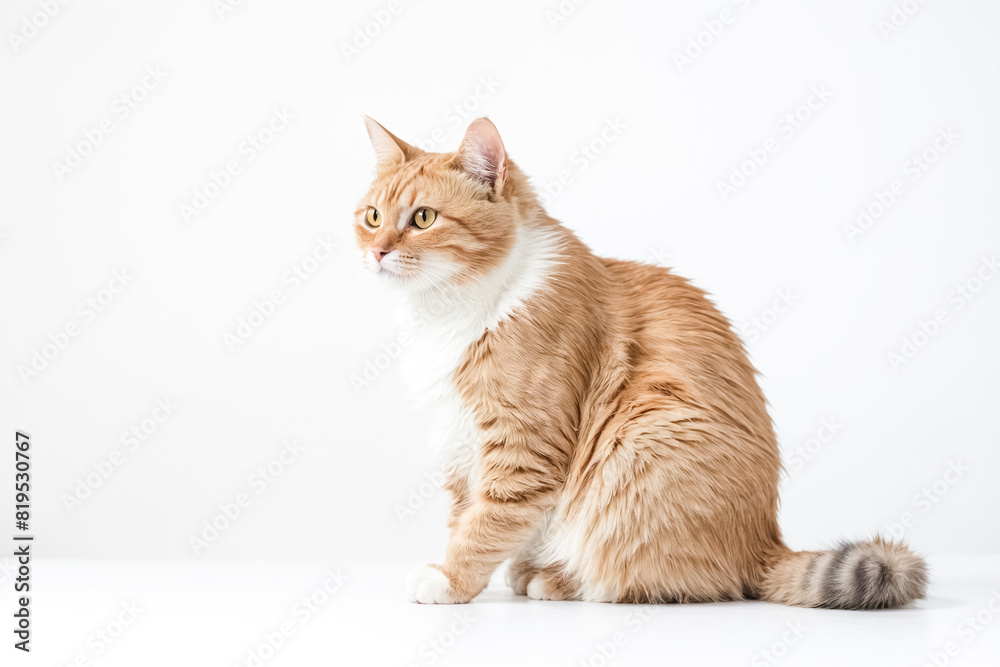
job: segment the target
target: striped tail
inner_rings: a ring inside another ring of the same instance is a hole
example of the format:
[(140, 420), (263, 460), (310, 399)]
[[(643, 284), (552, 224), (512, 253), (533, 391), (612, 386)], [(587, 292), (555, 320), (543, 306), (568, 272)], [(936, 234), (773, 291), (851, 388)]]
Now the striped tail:
[(870, 542), (844, 542), (835, 550), (816, 552), (786, 552), (777, 558), (761, 584), (760, 598), (767, 601), (797, 606), (845, 609), (876, 609), (900, 607), (916, 599), (924, 599), (928, 580), (926, 562), (904, 545), (877, 537)]

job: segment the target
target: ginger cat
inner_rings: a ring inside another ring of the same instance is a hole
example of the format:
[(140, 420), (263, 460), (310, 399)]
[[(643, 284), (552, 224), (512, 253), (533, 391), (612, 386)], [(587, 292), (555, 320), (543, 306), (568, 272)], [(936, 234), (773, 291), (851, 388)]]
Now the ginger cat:
[(483, 591), (496, 567), (510, 558), (508, 580), (515, 592), (536, 599), (645, 603), (759, 599), (792, 605), (854, 609), (898, 607), (926, 594), (926, 564), (905, 546), (880, 539), (845, 543), (833, 551), (793, 552), (783, 543), (777, 521), (779, 451), (763, 396), (742, 343), (704, 292), (664, 268), (598, 257), (544, 210), (526, 177), (508, 157), (495, 125), (485, 118), (471, 122), (457, 153), (428, 153), (403, 142), (369, 117), (365, 120), (377, 158), (377, 176), (356, 212), (355, 231), (366, 269), (405, 292), (411, 314), (423, 323), (409, 354), (417, 394), (440, 421), (436, 436), (445, 455), (446, 487), (453, 497), (445, 561), (414, 570), (407, 582), (407, 597), (419, 603), (466, 603)]

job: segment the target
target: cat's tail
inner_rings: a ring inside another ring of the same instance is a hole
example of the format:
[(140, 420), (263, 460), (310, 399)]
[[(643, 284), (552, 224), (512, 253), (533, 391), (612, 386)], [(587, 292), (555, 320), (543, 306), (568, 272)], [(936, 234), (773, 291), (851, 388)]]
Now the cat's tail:
[(877, 537), (871, 541), (859, 542), (843, 542), (836, 550), (813, 552), (785, 552), (777, 555), (763, 578), (759, 593), (761, 599), (772, 602), (797, 606), (845, 609), (875, 609), (900, 607), (916, 599), (924, 598), (928, 579), (926, 562), (903, 544)]

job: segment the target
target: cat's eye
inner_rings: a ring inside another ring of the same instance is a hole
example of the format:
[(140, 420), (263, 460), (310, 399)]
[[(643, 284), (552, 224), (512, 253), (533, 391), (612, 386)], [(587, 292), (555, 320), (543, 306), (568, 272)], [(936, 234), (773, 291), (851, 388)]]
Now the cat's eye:
[(381, 216), (379, 212), (374, 208), (370, 207), (366, 214), (366, 221), (369, 226), (375, 228), (379, 227), (381, 223)]
[(433, 209), (425, 208), (421, 208), (416, 211), (413, 220), (413, 224), (422, 229), (425, 229), (431, 226), (435, 220), (437, 215)]

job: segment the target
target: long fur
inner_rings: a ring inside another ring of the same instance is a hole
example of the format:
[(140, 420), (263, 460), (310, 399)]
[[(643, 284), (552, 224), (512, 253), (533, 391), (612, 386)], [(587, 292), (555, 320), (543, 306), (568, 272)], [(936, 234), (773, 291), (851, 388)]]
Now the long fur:
[[(356, 214), (355, 232), (367, 267), (407, 293), (413, 321), (421, 322), (411, 354), (413, 386), (419, 399), (439, 417), (438, 444), (446, 459), (446, 485), (453, 497), (445, 562), (415, 571), (408, 583), (409, 598), (424, 603), (466, 603), (482, 591), (495, 568), (510, 558), (509, 581), (516, 592), (536, 598), (622, 602), (709, 601), (757, 598), (790, 605), (863, 609), (901, 606), (926, 594), (926, 565), (905, 546), (876, 539), (822, 552), (791, 552), (783, 543), (777, 521), (779, 453), (765, 401), (741, 341), (704, 292), (664, 268), (597, 257), (569, 231), (546, 213), (522, 172), (507, 157), (493, 123), (479, 119), (456, 154), (425, 153), (403, 142), (373, 122), (368, 126), (381, 156), (376, 177)], [(408, 224), (419, 206), (437, 210), (437, 220), (426, 230)], [(368, 207), (378, 208), (383, 224), (375, 230), (365, 222)], [(373, 246), (386, 253), (380, 262), (372, 253)]]

